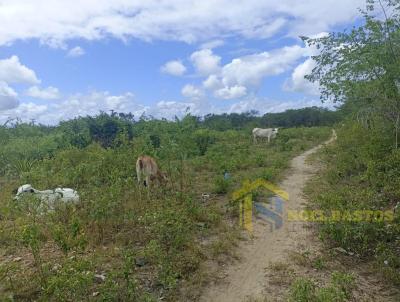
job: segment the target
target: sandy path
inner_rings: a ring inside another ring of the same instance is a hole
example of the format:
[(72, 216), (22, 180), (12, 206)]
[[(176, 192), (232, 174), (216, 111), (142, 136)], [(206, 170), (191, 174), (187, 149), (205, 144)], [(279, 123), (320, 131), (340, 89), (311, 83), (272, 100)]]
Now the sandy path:
[[(304, 186), (310, 177), (317, 171), (316, 167), (310, 165), (305, 162), (306, 158), (311, 154), (317, 151), (322, 145), (320, 145), (311, 149), (296, 157), (291, 161), (291, 165), (286, 178), (280, 185), (281, 188), (289, 193), (289, 201), (284, 204), (284, 216), (283, 226), (279, 229), (271, 231), (269, 225), (262, 219), (256, 219), (254, 222), (254, 238), (248, 241), (242, 242), (239, 248), (240, 261), (226, 268), (224, 272), (226, 276), (222, 281), (207, 288), (199, 301), (206, 302), (236, 302), (241, 302), (250, 297), (255, 298), (260, 298), (264, 296), (266, 286), (265, 281), (266, 268), (272, 262), (284, 260), (287, 252), (300, 246), (304, 246), (311, 250), (311, 231), (298, 222), (295, 223), (287, 221), (287, 210), (292, 210), (301, 209), (305, 201), (302, 194)], [(336, 135), (334, 132), (332, 137), (327, 143), (335, 139)]]

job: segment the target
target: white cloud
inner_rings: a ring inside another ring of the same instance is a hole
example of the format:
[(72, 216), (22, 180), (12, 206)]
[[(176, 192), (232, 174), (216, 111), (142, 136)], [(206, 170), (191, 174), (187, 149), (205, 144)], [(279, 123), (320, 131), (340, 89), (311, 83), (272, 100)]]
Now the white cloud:
[(158, 118), (163, 118), (172, 119), (176, 116), (181, 117), (189, 112), (194, 115), (203, 116), (210, 113), (219, 114), (227, 112), (228, 113), (239, 113), (248, 112), (252, 110), (255, 110), (262, 114), (269, 112), (281, 112), (290, 109), (295, 109), (314, 106), (333, 108), (333, 104), (327, 103), (322, 104), (320, 100), (316, 99), (302, 99), (294, 101), (290, 101), (274, 100), (265, 98), (261, 98), (250, 96), (232, 104), (224, 103), (224, 106), (216, 106), (203, 99), (189, 102), (171, 101), (160, 101), (153, 107), (147, 109), (146, 113)]
[(46, 122), (42, 118), (47, 112), (49, 108), (48, 105), (44, 105), (36, 104), (32, 102), (27, 102), (29, 103), (22, 103), (17, 107), (11, 111), (7, 112), (8, 116), (12, 118), (19, 118), (25, 121), (32, 120), (38, 121), (41, 122)]
[(200, 48), (203, 49), (211, 49), (219, 47), (223, 45), (224, 45), (225, 42), (223, 40), (217, 39), (216, 40), (212, 40), (204, 43), (200, 45)]
[(12, 109), (18, 106), (19, 102), (17, 98), (17, 93), (10, 87), (4, 82), (0, 82), (0, 111), (2, 111)]
[(261, 100), (257, 98), (248, 98), (250, 99), (242, 100), (231, 105), (228, 109), (228, 113), (237, 113), (248, 112), (252, 110), (255, 110), (262, 114), (271, 110), (272, 105), (272, 101)]
[(55, 104), (53, 109), (56, 109), (61, 111), (58, 115), (57, 120), (64, 118), (70, 118), (75, 116), (96, 115), (100, 110), (108, 112), (112, 110), (120, 112), (131, 112), (135, 115), (144, 111), (145, 107), (137, 104), (133, 94), (129, 92), (121, 95), (112, 95), (106, 91), (101, 92), (95, 91), (88, 94), (77, 94), (70, 97), (66, 100), (59, 103)]
[(11, 87), (7, 85), (7, 83), (0, 81), (0, 92), (3, 96), (4, 95), (12, 97), (17, 97), (18, 95)]
[(333, 104), (327, 103), (322, 104), (319, 99), (303, 99), (292, 101), (273, 100), (265, 98), (260, 98), (252, 96), (248, 96), (243, 99), (232, 104), (224, 103), (223, 106), (216, 106), (204, 99), (192, 100), (190, 102), (172, 101), (160, 101), (153, 107), (146, 109), (146, 116), (148, 114), (157, 118), (163, 118), (172, 119), (176, 116), (181, 117), (189, 112), (194, 115), (203, 116), (210, 113), (219, 114), (226, 112), (231, 113), (241, 113), (255, 110), (262, 114), (269, 112), (281, 112), (290, 109), (295, 109), (313, 106), (321, 106), (333, 109)]
[(202, 90), (194, 85), (188, 84), (182, 88), (181, 92), (183, 96), (189, 98), (194, 99), (198, 99), (202, 97), (203, 97), (204, 94)]
[[(113, 110), (118, 112), (133, 113), (137, 119), (143, 114), (153, 116), (157, 118), (163, 118), (172, 119), (176, 116), (181, 117), (189, 112), (194, 115), (203, 116), (209, 113), (219, 114), (224, 112), (233, 113), (238, 113), (256, 110), (263, 114), (267, 112), (279, 112), (293, 108), (301, 108), (309, 106), (322, 106), (321, 101), (314, 99), (303, 99), (296, 101), (287, 101), (271, 100), (252, 96), (248, 96), (235, 103), (225, 103), (221, 106), (216, 106), (205, 99), (191, 99), (189, 102), (185, 101), (159, 101), (156, 105), (151, 107), (142, 105), (136, 102), (133, 94), (129, 92), (121, 95), (112, 95), (108, 92), (95, 91), (87, 94), (75, 94), (62, 101), (57, 101), (47, 104), (38, 104), (31, 102), (22, 103), (19, 105), (11, 102), (11, 106), (2, 102), (2, 90), (0, 84), (0, 122), (4, 122), (9, 118), (19, 118), (25, 121), (34, 120), (41, 123), (48, 124), (55, 124), (63, 120), (67, 120), (78, 116), (95, 115), (102, 111), (109, 112)], [(332, 104), (325, 103), (323, 106), (333, 108)], [(12, 91), (6, 90), (10, 94), (16, 95)]]
[(42, 89), (40, 87), (36, 86), (32, 86), (26, 91), (26, 95), (37, 98), (45, 100), (50, 100), (59, 99), (60, 97), (60, 93), (58, 89), (58, 88), (50, 86), (46, 88)]
[(226, 112), (229, 113), (241, 113), (255, 110), (262, 114), (269, 112), (281, 112), (290, 109), (295, 109), (314, 106), (326, 107), (333, 109), (333, 104), (327, 103), (322, 104), (319, 99), (308, 99), (306, 98), (294, 101), (275, 100), (264, 98), (260, 98), (253, 96), (247, 96), (239, 101), (230, 104), (224, 102), (222, 106), (216, 106), (204, 99), (198, 100), (193, 100), (189, 102), (171, 101), (160, 101), (153, 107), (147, 109), (146, 113), (158, 118), (163, 118), (172, 119), (176, 116), (181, 117), (189, 112), (194, 115), (203, 116), (210, 113), (219, 114)]
[(193, 115), (199, 116), (203, 116), (209, 113), (221, 113), (224, 111), (220, 108), (215, 106), (206, 99), (202, 98), (203, 99), (191, 99), (189, 102), (185, 101), (166, 101), (164, 100), (157, 103), (155, 107), (150, 107), (146, 113), (158, 118), (163, 118), (172, 119), (176, 116), (181, 117), (190, 112)]
[[(298, 92), (307, 94), (312, 95), (319, 95), (319, 87), (318, 83), (313, 83), (303, 77), (311, 73), (314, 67), (316, 67), (316, 62), (312, 58), (312, 56), (318, 55), (321, 51), (314, 46), (310, 46), (306, 45), (304, 48), (304, 53), (308, 58), (303, 62), (296, 66), (293, 71), (290, 78), (286, 79), (284, 83), (282, 88), (287, 91)], [(310, 37), (315, 38), (320, 38), (330, 35), (326, 32), (320, 32)]]
[(24, 120), (29, 120), (33, 119), (44, 124), (54, 124), (60, 121), (70, 119), (78, 116), (95, 115), (102, 111), (109, 112), (112, 110), (119, 112), (132, 112), (136, 117), (140, 116), (150, 108), (136, 102), (133, 94), (129, 92), (119, 95), (113, 95), (106, 91), (94, 91), (87, 94), (78, 94), (72, 95), (64, 100), (57, 101), (44, 105), (31, 102), (27, 103), (21, 103), (17, 108), (2, 111), (0, 115), (0, 120), (4, 120), (9, 117), (14, 118), (20, 118)]
[(298, 92), (307, 94), (312, 95), (319, 95), (319, 86), (317, 83), (313, 83), (308, 80), (304, 78), (304, 76), (310, 74), (316, 65), (315, 61), (309, 57), (307, 60), (297, 66), (292, 73), (291, 78), (287, 80), (284, 84), (283, 89), (289, 91)]
[(266, 0), (230, 1), (226, 0), (180, 1), (182, 0), (156, 1), (123, 0), (107, 1), (81, 0), (78, 6), (75, 1), (63, 0), (54, 1), (48, 0), (27, 1), (23, 0), (3, 0), (0, 10), (0, 19), (2, 23), (0, 30), (0, 45), (10, 44), (16, 40), (38, 39), (42, 42), (58, 47), (65, 47), (65, 41), (79, 38), (90, 40), (102, 39), (110, 36), (125, 40), (130, 37), (146, 40), (172, 40), (188, 42), (207, 41), (237, 35), (254, 38), (264, 38), (272, 35), (283, 28), (287, 28), (289, 34), (296, 37), (300, 34), (308, 35), (328, 30), (339, 24), (353, 21), (358, 14), (357, 8), (365, 6), (365, 0), (318, 0), (298, 1), (294, 0), (278, 1)]
[(171, 74), (169, 75), (179, 76), (183, 75), (186, 71), (186, 68), (181, 61), (177, 60), (173, 60), (168, 62), (161, 67), (161, 71), (164, 73)]
[(217, 56), (218, 55), (213, 54), (212, 50), (208, 49), (203, 49), (195, 52), (190, 56), (191, 61), (192, 61), (195, 68), (198, 73), (205, 76), (214, 73), (219, 72), (220, 68), (220, 63), (221, 57)]
[(155, 108), (152, 108), (147, 112), (151, 115), (155, 117), (162, 118), (173, 119), (175, 116), (180, 117), (184, 115), (189, 112), (193, 113), (193, 111), (197, 111), (195, 109), (196, 106), (195, 103), (186, 102), (168, 101), (161, 101), (156, 104)]
[(262, 79), (267, 76), (276, 75), (280, 74), (291, 68), (293, 64), (305, 54), (305, 49), (297, 45), (285, 47), (269, 52), (264, 52), (245, 56), (233, 59), (231, 62), (223, 66), (221, 75), (223, 83), (230, 86), (234, 85), (253, 86), (259, 85)]
[(75, 47), (70, 49), (67, 54), (68, 57), (77, 57), (81, 56), (85, 54), (85, 50), (79, 46), (77, 46)]
[(14, 55), (7, 59), (0, 60), (0, 81), (3, 81), (9, 84), (14, 83), (37, 84), (41, 82), (37, 77), (34, 71), (25, 66), (21, 64), (17, 56)]
[(223, 86), (220, 79), (219, 79), (217, 75), (213, 74), (209, 76), (208, 77), (207, 79), (203, 81), (203, 86), (207, 89), (211, 90), (215, 90), (223, 87)]
[[(260, 85), (265, 77), (278, 75), (288, 71), (302, 58), (308, 56), (311, 50), (308, 48), (297, 45), (293, 45), (270, 51), (251, 54), (235, 58), (229, 63), (220, 67), (220, 57), (218, 57), (218, 64), (214, 64), (198, 63), (201, 61), (209, 62), (211, 60), (199, 60), (193, 63), (202, 66), (214, 66), (214, 68), (208, 68), (206, 73), (203, 69), (202, 75), (209, 76), (201, 83), (206, 90), (211, 91), (216, 98), (225, 99), (231, 99), (240, 98), (257, 89)], [(201, 50), (201, 51), (193, 53), (202, 58), (205, 57), (216, 56), (209, 50)]]
[(247, 88), (243, 86), (242, 86), (234, 85), (236, 86), (226, 87), (222, 88), (215, 91), (214, 95), (218, 98), (225, 99), (235, 99), (240, 98), (246, 95), (247, 93)]
[(246, 37), (251, 38), (259, 38), (257, 39), (264, 38), (262, 39), (268, 38), (272, 36), (282, 29), (284, 25), (285, 25), (289, 22), (285, 18), (279, 17), (271, 22), (271, 23), (261, 25), (253, 28), (243, 30), (242, 34)]

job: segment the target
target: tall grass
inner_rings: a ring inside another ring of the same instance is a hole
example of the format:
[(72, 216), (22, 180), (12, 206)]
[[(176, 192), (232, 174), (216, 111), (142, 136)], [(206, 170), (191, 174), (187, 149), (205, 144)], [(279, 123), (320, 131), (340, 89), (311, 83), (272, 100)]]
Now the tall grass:
[[(377, 211), (393, 211), (396, 205), (400, 200), (400, 178), (398, 177), (400, 169), (400, 152), (393, 148), (391, 133), (383, 124), (372, 129), (368, 129), (357, 123), (350, 121), (338, 129), (338, 141), (320, 152), (320, 157), (326, 166), (320, 176), (309, 185), (307, 191), (313, 203), (313, 208), (329, 212), (333, 210), (346, 211), (368, 210)], [(398, 239), (400, 235), (400, 217), (396, 211), (393, 221), (372, 220), (355, 222), (343, 220), (321, 223), (319, 228), (320, 236), (325, 242), (332, 246), (339, 246), (366, 261), (372, 261), (378, 270), (384, 274), (386, 280), (390, 280), (396, 284), (400, 284), (400, 263), (399, 259), (400, 243)]]
[[(184, 284), (200, 275), (203, 263), (207, 260), (218, 259), (222, 253), (229, 253), (235, 236), (236, 228), (231, 226), (230, 216), (225, 212), (231, 190), (246, 178), (257, 178), (261, 172), (269, 169), (266, 175), (277, 180), (281, 172), (286, 168), (291, 157), (326, 139), (330, 132), (328, 128), (283, 129), (280, 136), (270, 144), (253, 145), (249, 133), (242, 131), (228, 131), (224, 132), (192, 129), (182, 133), (172, 133), (166, 137), (154, 132), (152, 139), (147, 131), (133, 139), (122, 134), (116, 137), (116, 143), (106, 148), (95, 141), (82, 148), (70, 145), (55, 148), (45, 145), (44, 150), (36, 150), (48, 155), (34, 157), (34, 164), (30, 164), (32, 151), (27, 158), (19, 154), (21, 163), (18, 173), (2, 179), (4, 184), (0, 193), (0, 256), (0, 275), (0, 299), (74, 301), (91, 299), (110, 300), (154, 301), (161, 298), (171, 301), (190, 299), (181, 296), (179, 290)], [(70, 187), (79, 191), (82, 202), (78, 205), (61, 205), (54, 211), (44, 212), (37, 200), (28, 198), (17, 202), (12, 200), (12, 190), (24, 183), (29, 183), (39, 189)], [(135, 159), (142, 154), (155, 155), (161, 167), (168, 172), (170, 181), (167, 186), (148, 190), (137, 184), (135, 173)], [(201, 200), (202, 193), (212, 193), (216, 179), (221, 179), (226, 169), (231, 176), (227, 185), (221, 185), (217, 191), (218, 197), (207, 201)], [(8, 146), (0, 147), (0, 153), (7, 154)]]

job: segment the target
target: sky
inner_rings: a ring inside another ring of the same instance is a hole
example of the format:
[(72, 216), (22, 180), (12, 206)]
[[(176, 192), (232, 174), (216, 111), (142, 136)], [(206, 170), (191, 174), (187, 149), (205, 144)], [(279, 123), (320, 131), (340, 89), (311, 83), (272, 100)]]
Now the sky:
[(311, 106), (333, 106), (320, 103), (318, 83), (311, 83), (303, 78), (316, 66), (311, 56), (317, 54), (317, 50), (305, 46), (299, 36), (323, 36), (329, 32), (350, 29), (359, 21), (359, 8), (365, 8), (365, 0), (245, 0), (204, 0), (200, 1), (180, 0), (137, 1), (133, 0), (34, 0), (0, 0), (0, 124), (11, 117), (50, 125), (79, 116), (94, 115), (102, 111), (131, 112), (138, 118), (142, 115), (171, 119), (189, 112), (196, 115), (212, 113), (257, 111), (261, 114)]

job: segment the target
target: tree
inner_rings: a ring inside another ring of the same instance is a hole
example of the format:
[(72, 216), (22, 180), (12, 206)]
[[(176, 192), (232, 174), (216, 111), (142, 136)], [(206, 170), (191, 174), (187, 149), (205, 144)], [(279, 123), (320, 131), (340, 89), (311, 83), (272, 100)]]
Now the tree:
[(308, 127), (317, 126), (325, 126), (332, 125), (340, 119), (340, 112), (336, 111), (331, 111), (327, 109), (323, 108), (315, 107), (306, 107), (308, 108), (296, 109), (289, 109), (284, 112), (276, 113), (268, 113), (264, 115), (261, 119), (261, 127), (295, 127), (304, 126)]
[(395, 148), (398, 148), (398, 135), (400, 123), (400, 19), (400, 0), (367, 0), (366, 10), (362, 12), (364, 19), (364, 24), (354, 28), (349, 32), (333, 33), (323, 37), (313, 38), (302, 37), (304, 41), (311, 47), (315, 47), (320, 53), (312, 58), (316, 61), (316, 66), (310, 75), (305, 77), (311, 81), (319, 83), (321, 88), (321, 101), (331, 100), (341, 103), (350, 103), (358, 120), (367, 127), (371, 127), (377, 120), (389, 121), (395, 134)]

